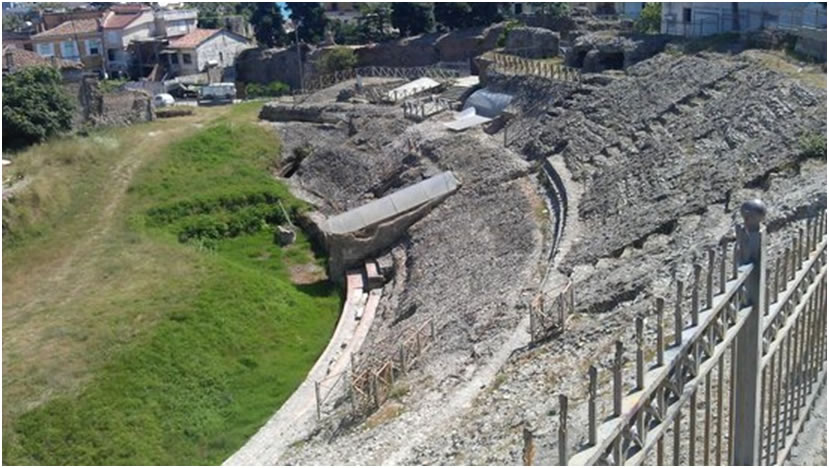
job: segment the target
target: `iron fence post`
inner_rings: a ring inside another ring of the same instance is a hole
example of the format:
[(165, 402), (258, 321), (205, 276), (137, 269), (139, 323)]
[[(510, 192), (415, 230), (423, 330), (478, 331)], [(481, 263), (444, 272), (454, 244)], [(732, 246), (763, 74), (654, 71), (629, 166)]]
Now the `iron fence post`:
[(738, 227), (737, 238), (744, 263), (753, 263), (753, 270), (746, 282), (747, 299), (751, 302), (751, 311), (739, 332), (736, 342), (737, 359), (736, 370), (735, 394), (740, 396), (734, 400), (734, 465), (757, 465), (759, 460), (760, 444), (760, 424), (761, 410), (760, 406), (761, 378), (760, 360), (762, 355), (762, 312), (765, 308), (766, 261), (765, 256), (765, 228), (761, 225), (758, 230), (751, 232), (742, 227)]

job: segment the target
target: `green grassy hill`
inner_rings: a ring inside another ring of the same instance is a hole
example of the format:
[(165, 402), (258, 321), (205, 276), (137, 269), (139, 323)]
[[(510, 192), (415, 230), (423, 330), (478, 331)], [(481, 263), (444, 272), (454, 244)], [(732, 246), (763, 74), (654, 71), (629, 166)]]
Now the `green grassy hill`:
[(272, 227), (284, 220), (277, 199), (293, 214), (306, 208), (268, 174), (278, 157), (278, 142), (273, 132), (254, 123), (259, 106), (245, 105), (198, 110), (195, 115), (47, 142), (16, 156), (13, 166), (28, 184), (3, 206), (3, 337), (3, 463), (13, 464), (217, 464), (241, 446), (294, 391), (327, 343), (338, 315), (340, 294), (324, 277), (324, 259), (315, 257), (308, 240), (301, 234), (296, 244), (282, 249), (273, 243)]

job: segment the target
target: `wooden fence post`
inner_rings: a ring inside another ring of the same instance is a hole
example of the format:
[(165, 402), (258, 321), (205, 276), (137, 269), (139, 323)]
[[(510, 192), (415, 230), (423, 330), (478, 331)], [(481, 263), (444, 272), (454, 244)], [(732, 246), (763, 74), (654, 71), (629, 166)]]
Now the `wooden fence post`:
[(760, 406), (761, 374), (760, 360), (762, 355), (762, 313), (765, 308), (766, 261), (765, 256), (765, 229), (762, 225), (757, 231), (751, 232), (738, 228), (737, 237), (743, 260), (753, 262), (753, 270), (746, 282), (747, 299), (751, 302), (752, 308), (750, 314), (740, 330), (735, 344), (738, 362), (732, 364), (736, 369), (735, 394), (740, 396), (734, 401), (734, 464), (739, 465), (757, 465), (759, 460), (760, 444), (760, 424), (761, 410)]
[(569, 458), (567, 427), (567, 418), (568, 400), (566, 395), (560, 393), (559, 398), (560, 414), (559, 412), (560, 419), (558, 435), (558, 440), (559, 466), (566, 466)]
[(315, 384), (315, 388), (316, 406), (317, 420), (321, 420), (321, 410), (320, 389), (320, 384), (317, 380), (313, 383)]

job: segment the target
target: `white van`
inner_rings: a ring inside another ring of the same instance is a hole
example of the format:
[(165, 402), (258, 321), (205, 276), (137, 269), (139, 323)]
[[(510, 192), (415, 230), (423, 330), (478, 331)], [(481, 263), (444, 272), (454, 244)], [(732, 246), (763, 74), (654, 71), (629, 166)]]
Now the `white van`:
[(234, 83), (213, 83), (202, 87), (199, 94), (199, 102), (228, 102), (232, 103), (236, 96), (236, 89)]

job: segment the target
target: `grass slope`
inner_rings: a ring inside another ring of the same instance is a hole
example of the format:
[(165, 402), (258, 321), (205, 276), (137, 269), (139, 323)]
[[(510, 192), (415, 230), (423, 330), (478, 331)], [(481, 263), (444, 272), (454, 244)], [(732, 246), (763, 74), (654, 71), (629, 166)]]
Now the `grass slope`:
[[(9, 464), (217, 464), (241, 446), (293, 392), (324, 347), (335, 325), (340, 301), (337, 291), (325, 280), (299, 286), (291, 281), (290, 266), (314, 264), (319, 267), (324, 260), (314, 257), (307, 239), (300, 234), (297, 244), (282, 249), (274, 244), (269, 224), (281, 218), (260, 195), (267, 192), (281, 200), (288, 211), (304, 209), (266, 170), (278, 152), (278, 143), (272, 133), (250, 122), (255, 110), (242, 107), (230, 111), (184, 139), (162, 148), (161, 153), (136, 172), (120, 205), (116, 229), (101, 241), (109, 246), (99, 253), (116, 258), (89, 265), (120, 278), (122, 287), (129, 290), (129, 281), (150, 281), (151, 287), (97, 301), (81, 297), (78, 317), (86, 316), (88, 327), (136, 326), (141, 332), (103, 341), (93, 332), (77, 338), (96, 359), (87, 368), (90, 375), (76, 391), (63, 392), (18, 413), (4, 411), (3, 462)], [(226, 227), (213, 237), (202, 232), (180, 243), (182, 229), (197, 222)], [(143, 270), (117, 263), (119, 257), (135, 250), (136, 261), (152, 254), (155, 267)], [(33, 240), (16, 239), (15, 249), (29, 250), (49, 241), (51, 229), (37, 229)], [(160, 211), (174, 216), (160, 220), (151, 214)], [(18, 384), (4, 377), (4, 391)], [(136, 275), (157, 275), (154, 282)], [(4, 335), (14, 335), (15, 331), (4, 326)], [(98, 323), (89, 316), (108, 317)]]

